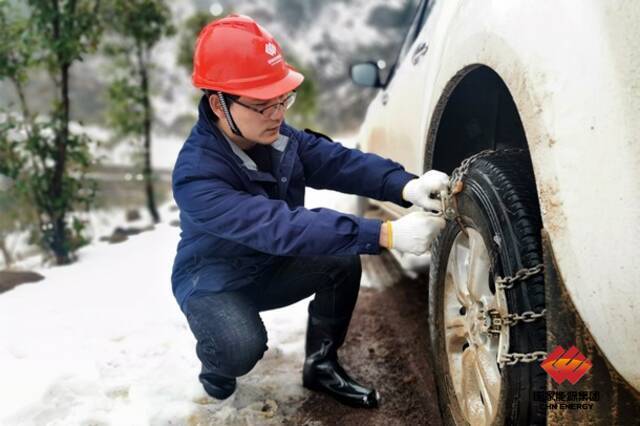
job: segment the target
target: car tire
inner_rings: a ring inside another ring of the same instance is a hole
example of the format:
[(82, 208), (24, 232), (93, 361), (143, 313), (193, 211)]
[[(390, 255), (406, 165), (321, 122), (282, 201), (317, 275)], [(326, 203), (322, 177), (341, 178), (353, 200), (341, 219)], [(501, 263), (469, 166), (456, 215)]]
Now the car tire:
[(527, 353), (546, 350), (546, 326), (543, 316), (531, 322), (519, 322), (508, 327), (503, 325), (499, 335), (485, 312), (500, 305), (501, 316), (507, 313), (540, 312), (544, 309), (544, 276), (539, 273), (523, 281), (519, 281), (510, 289), (496, 291), (495, 278), (512, 276), (521, 268), (530, 268), (542, 263), (541, 222), (534, 178), (528, 153), (521, 151), (495, 151), (470, 163), (462, 191), (456, 196), (459, 221), (449, 221), (431, 249), (432, 263), (429, 274), (429, 317), (431, 344), (440, 407), (445, 424), (464, 424), (521, 425), (546, 424), (546, 405), (534, 400), (534, 392), (546, 390), (546, 376), (538, 361), (501, 366), (498, 362), (499, 353)]

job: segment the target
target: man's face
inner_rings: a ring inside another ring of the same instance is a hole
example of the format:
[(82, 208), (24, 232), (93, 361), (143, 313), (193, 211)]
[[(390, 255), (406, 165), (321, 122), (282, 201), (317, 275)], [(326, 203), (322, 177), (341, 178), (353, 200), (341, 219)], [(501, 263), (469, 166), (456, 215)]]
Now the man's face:
[[(245, 138), (263, 144), (271, 144), (277, 140), (279, 135), (279, 129), (285, 117), (285, 109), (282, 105), (273, 108), (265, 114), (258, 112), (284, 101), (290, 93), (287, 93), (279, 97), (266, 100), (261, 100), (243, 96), (234, 101), (230, 101), (229, 108), (232, 116)], [(223, 114), (218, 114), (222, 126), (229, 127)]]

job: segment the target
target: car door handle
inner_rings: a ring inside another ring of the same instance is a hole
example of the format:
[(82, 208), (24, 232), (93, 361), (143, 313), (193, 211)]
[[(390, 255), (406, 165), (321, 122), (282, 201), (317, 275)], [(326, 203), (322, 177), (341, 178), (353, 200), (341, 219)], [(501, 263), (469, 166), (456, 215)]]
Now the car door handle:
[(383, 105), (386, 105), (388, 102), (389, 96), (387, 92), (384, 92), (382, 95), (381, 101)]
[(417, 65), (421, 58), (423, 56), (427, 53), (428, 49), (428, 44), (425, 42), (421, 42), (416, 48), (412, 55), (412, 61), (413, 65)]

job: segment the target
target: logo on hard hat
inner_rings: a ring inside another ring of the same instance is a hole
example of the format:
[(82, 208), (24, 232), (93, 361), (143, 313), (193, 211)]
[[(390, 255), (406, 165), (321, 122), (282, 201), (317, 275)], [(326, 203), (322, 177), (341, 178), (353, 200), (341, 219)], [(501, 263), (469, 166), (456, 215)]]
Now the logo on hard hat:
[(270, 42), (265, 45), (265, 51), (268, 55), (273, 56), (277, 53), (276, 46), (272, 43)]

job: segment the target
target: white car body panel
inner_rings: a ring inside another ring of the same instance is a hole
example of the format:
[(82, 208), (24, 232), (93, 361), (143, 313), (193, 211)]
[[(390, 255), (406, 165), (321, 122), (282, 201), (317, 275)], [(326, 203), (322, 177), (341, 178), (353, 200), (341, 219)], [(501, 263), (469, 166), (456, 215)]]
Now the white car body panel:
[[(369, 108), (358, 141), (362, 149), (395, 159), (415, 174), (421, 174), (426, 166), (425, 153), (432, 117), (445, 89), (458, 73), (475, 64), (487, 65), (500, 76), (508, 88), (520, 115), (532, 157), (544, 227), (549, 233), (561, 276), (579, 314), (608, 360), (630, 385), (640, 391), (640, 366), (634, 356), (640, 344), (640, 293), (637, 289), (640, 272), (640, 154), (640, 2), (584, 0), (549, 2), (499, 0), (478, 2), (438, 0), (429, 18), (387, 89), (379, 92)], [(422, 41), (428, 41), (429, 51), (415, 67), (411, 62), (411, 51)], [(385, 203), (384, 207), (396, 215), (406, 214), (407, 210)], [(385, 108), (380, 102), (386, 91), (389, 101)]]

